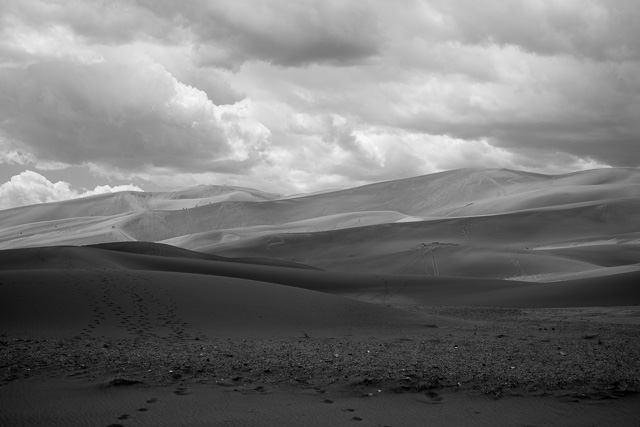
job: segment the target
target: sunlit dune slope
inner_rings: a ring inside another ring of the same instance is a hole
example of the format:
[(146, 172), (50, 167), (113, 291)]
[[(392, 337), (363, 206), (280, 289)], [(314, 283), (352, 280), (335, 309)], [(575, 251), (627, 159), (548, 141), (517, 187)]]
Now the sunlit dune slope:
[(85, 217), (62, 219), (29, 223), (12, 226), (0, 227), (0, 249), (7, 248), (35, 247), (57, 245), (82, 245), (107, 242), (130, 241), (134, 239), (123, 231), (118, 225), (128, 214), (119, 214), (105, 217)]
[(139, 217), (146, 218), (145, 213), (159, 211), (186, 210), (214, 204), (240, 201), (257, 202), (276, 199), (279, 195), (239, 187), (219, 186), (200, 186), (171, 192), (157, 192), (151, 193), (126, 191), (117, 193), (104, 194), (66, 201), (27, 206), (0, 211), (0, 248), (34, 247), (52, 245), (76, 245), (137, 240), (136, 236), (129, 235), (124, 225)]
[(397, 212), (380, 211), (376, 212), (364, 212), (337, 214), (282, 224), (267, 226), (251, 226), (209, 231), (200, 233), (189, 234), (160, 241), (162, 242), (186, 248), (196, 250), (218, 243), (240, 240), (250, 237), (280, 233), (306, 233), (319, 231), (336, 230), (380, 224), (400, 222), (409, 222), (422, 219), (404, 215)]
[[(229, 235), (237, 235), (234, 229), (260, 226), (259, 233), (264, 233), (266, 227), (275, 227), (274, 232), (282, 231), (286, 224), (332, 217), (340, 222), (344, 213), (358, 213), (370, 218), (380, 212), (396, 212), (414, 219), (421, 218), (457, 217), (507, 213), (530, 209), (550, 208), (554, 209), (575, 204), (603, 204), (623, 199), (637, 199), (640, 192), (640, 173), (634, 170), (598, 171), (583, 172), (578, 178), (574, 175), (556, 177), (528, 174), (505, 170), (470, 170), (466, 169), (382, 183), (305, 197), (267, 201), (259, 203), (241, 202), (214, 204), (185, 211), (149, 212), (132, 217), (123, 227), (128, 234), (139, 240), (157, 241), (215, 230), (230, 230)], [(299, 224), (294, 224), (289, 231), (297, 233)], [(332, 229), (328, 223), (325, 229)], [(187, 238), (183, 244), (189, 245)]]
[(614, 266), (637, 263), (640, 245), (633, 243), (602, 246), (591, 245), (588, 249), (557, 249), (547, 246), (552, 242), (564, 242), (579, 236), (582, 242), (607, 240), (614, 236), (635, 236), (640, 226), (640, 200), (627, 199), (604, 205), (581, 205), (565, 208), (532, 210), (500, 215), (442, 219), (428, 221), (395, 223), (313, 233), (278, 233), (220, 243), (194, 249), (226, 256), (248, 256), (287, 259), (338, 271), (373, 271), (378, 273), (445, 275), (504, 278), (527, 277), (546, 274), (585, 271), (603, 266)]
[(0, 223), (4, 227), (33, 223), (89, 217), (105, 217), (127, 213), (152, 211), (157, 210), (183, 210), (216, 203), (241, 201), (250, 202), (257, 202), (279, 198), (280, 195), (267, 193), (256, 190), (238, 187), (218, 186), (199, 186), (192, 188), (168, 192), (140, 192), (128, 191), (95, 195), (71, 200), (19, 207), (0, 211)]

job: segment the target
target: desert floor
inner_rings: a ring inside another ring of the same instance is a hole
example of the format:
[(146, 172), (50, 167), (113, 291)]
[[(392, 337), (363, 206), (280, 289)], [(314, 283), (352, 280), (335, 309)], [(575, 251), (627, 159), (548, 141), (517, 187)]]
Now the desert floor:
[(430, 325), (404, 333), (376, 337), (370, 330), (360, 334), (332, 334), (267, 338), (139, 337), (132, 339), (100, 338), (40, 338), (3, 335), (0, 351), (4, 377), (0, 389), (0, 424), (10, 426), (59, 425), (127, 426), (300, 425), (344, 425), (407, 426), (423, 425), (636, 426), (640, 397), (636, 393), (639, 375), (638, 308), (583, 309), (488, 309), (461, 307), (424, 307), (425, 312), (445, 314), (470, 321), (466, 324), (444, 326)]
[[(166, 271), (169, 259), (103, 251), (95, 248), (62, 248), (6, 252), (0, 273), (0, 294), (2, 301), (0, 348), (0, 424), (10, 426), (59, 425), (97, 426), (332, 425), (412, 426), (417, 425), (563, 425), (572, 426), (637, 425), (640, 376), (640, 309), (636, 306), (598, 306), (603, 289), (588, 286), (590, 307), (547, 308), (453, 305), (428, 306), (400, 296), (414, 294), (410, 287), (390, 283), (382, 294), (376, 286), (368, 301), (279, 284), (209, 274)], [(292, 268), (309, 287), (326, 287), (313, 271)], [(510, 306), (519, 300), (492, 287), (487, 285), (485, 293)], [(353, 295), (366, 299), (362, 276), (353, 279)], [(34, 260), (30, 270), (8, 269), (26, 259)], [(191, 260), (173, 270), (194, 268)], [(151, 258), (158, 264), (150, 271)], [(266, 272), (275, 267), (259, 266)], [(472, 282), (481, 289), (486, 284)]]

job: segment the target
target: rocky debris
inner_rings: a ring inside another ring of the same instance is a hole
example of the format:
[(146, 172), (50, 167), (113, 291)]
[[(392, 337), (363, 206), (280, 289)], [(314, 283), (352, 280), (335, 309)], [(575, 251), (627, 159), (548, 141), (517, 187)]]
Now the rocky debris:
[(533, 321), (516, 309), (503, 309), (498, 317), (496, 309), (478, 310), (474, 315), (485, 319), (473, 325), (432, 329), (420, 336), (376, 337), (322, 337), (263, 339), (228, 339), (203, 337), (199, 340), (150, 338), (130, 340), (70, 338), (50, 339), (31, 337), (0, 336), (0, 385), (32, 376), (71, 376), (90, 379), (110, 377), (112, 386), (142, 383), (152, 386), (194, 382), (253, 388), (277, 384), (292, 384), (304, 387), (335, 384), (359, 388), (363, 395), (379, 392), (408, 392), (423, 393), (443, 388), (480, 390), (497, 398), (513, 392), (544, 393), (561, 391), (572, 396), (615, 397), (637, 391), (640, 386), (640, 342), (637, 338), (640, 327), (635, 325), (595, 324), (587, 322)]

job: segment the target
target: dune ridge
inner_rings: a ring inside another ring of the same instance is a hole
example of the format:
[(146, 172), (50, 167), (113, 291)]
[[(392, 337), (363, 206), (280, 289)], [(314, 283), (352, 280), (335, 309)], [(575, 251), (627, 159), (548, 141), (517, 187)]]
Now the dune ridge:
[(240, 187), (202, 186), (170, 192), (124, 192), (0, 211), (0, 249), (64, 245), (84, 245), (131, 241), (157, 242), (220, 256), (269, 259), (306, 264), (328, 270), (366, 273), (457, 276), (525, 280), (595, 271), (604, 266), (615, 267), (637, 264), (637, 249), (640, 244), (640, 170), (629, 168), (592, 170), (553, 176), (503, 169), (478, 169), (464, 169), (368, 185), (355, 188), (288, 197)]

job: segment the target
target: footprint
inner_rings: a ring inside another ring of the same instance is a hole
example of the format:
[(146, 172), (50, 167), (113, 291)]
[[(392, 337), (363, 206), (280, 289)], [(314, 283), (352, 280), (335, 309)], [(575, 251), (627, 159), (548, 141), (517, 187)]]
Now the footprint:
[(363, 421), (363, 418), (356, 416), (351, 418), (353, 419), (351, 420), (358, 421)]
[(427, 393), (426, 391), (426, 396), (433, 401), (438, 402), (442, 401), (443, 399), (442, 397), (438, 395), (438, 393), (432, 391), (428, 391)]
[(123, 414), (116, 418), (120, 420), (125, 420), (130, 418), (131, 416), (127, 414)]
[(156, 398), (152, 398), (148, 400), (145, 402), (150, 404), (158, 402), (158, 399)]
[(179, 388), (173, 392), (175, 394), (181, 396), (187, 395), (192, 393), (193, 392), (185, 387), (181, 388)]
[(332, 404), (335, 402), (331, 401), (333, 400), (327, 399), (323, 401), (324, 403), (328, 404)]

